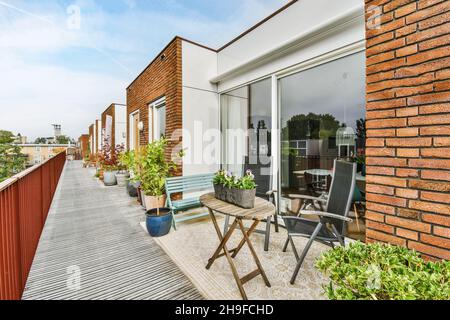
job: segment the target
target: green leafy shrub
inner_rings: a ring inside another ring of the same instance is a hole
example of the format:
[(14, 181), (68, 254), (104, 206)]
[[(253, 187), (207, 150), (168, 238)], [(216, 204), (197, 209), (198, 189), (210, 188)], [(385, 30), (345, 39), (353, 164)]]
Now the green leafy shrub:
[(121, 172), (126, 171), (130, 171), (134, 168), (133, 167), (135, 156), (135, 152), (133, 151), (124, 151), (120, 153), (118, 157), (118, 165), (119, 169)]
[(360, 242), (356, 242), (346, 247), (338, 247), (323, 254), (316, 262), (316, 267), (330, 278), (330, 283), (324, 288), (329, 298), (333, 300), (445, 300), (450, 299), (450, 262), (446, 261), (438, 262), (425, 262), (417, 252), (401, 247), (377, 243), (367, 245)]
[[(140, 181), (142, 189), (147, 196), (162, 197), (165, 192), (165, 184), (166, 178), (171, 176), (172, 172), (178, 168), (174, 161), (167, 161), (166, 158), (165, 152), (168, 145), (168, 140), (164, 138), (161, 139), (153, 142), (142, 148), (133, 154), (131, 160), (133, 163), (132, 167), (135, 175), (133, 181)], [(184, 156), (184, 152), (180, 151), (175, 157), (180, 158)]]
[(0, 182), (7, 179), (25, 169), (26, 160), (26, 156), (21, 153), (21, 148), (15, 145), (14, 144), (14, 135), (8, 131), (0, 130)]

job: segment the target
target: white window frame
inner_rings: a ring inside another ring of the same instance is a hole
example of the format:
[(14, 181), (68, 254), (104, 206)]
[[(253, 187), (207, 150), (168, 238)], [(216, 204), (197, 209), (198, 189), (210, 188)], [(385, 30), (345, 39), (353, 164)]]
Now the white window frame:
[[(150, 124), (151, 120), (149, 116), (149, 131), (153, 130), (152, 139), (150, 139), (150, 131), (149, 134), (149, 140), (153, 141), (158, 139), (159, 141), (160, 137), (158, 137), (159, 133), (158, 112), (159, 108), (166, 107), (166, 118), (167, 116), (167, 112), (166, 97), (163, 97), (149, 104), (149, 110), (152, 114), (152, 123)], [(165, 120), (167, 126), (167, 117)]]
[[(134, 123), (133, 119), (135, 115), (139, 115), (138, 116), (140, 122), (140, 111), (138, 110), (130, 114), (129, 115), (129, 150), (132, 151), (134, 150), (135, 141), (134, 140)], [(139, 130), (138, 127), (137, 129)]]

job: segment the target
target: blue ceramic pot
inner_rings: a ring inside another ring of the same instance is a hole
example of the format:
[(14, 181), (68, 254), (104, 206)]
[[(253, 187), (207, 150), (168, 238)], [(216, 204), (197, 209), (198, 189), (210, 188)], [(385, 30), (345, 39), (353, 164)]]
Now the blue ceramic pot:
[(146, 223), (147, 229), (151, 237), (161, 237), (166, 235), (169, 233), (172, 226), (172, 216), (169, 208), (159, 208), (159, 217), (157, 214), (157, 209), (153, 209), (146, 212)]

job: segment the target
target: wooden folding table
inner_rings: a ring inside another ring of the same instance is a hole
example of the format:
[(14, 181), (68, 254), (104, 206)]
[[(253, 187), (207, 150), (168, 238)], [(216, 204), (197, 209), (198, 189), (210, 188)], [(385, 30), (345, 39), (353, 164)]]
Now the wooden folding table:
[[(266, 285), (269, 287), (271, 286), (254, 248), (250, 240), (250, 236), (261, 221), (267, 219), (269, 223), (276, 210), (273, 204), (261, 198), (256, 198), (254, 209), (244, 209), (229, 203), (216, 199), (214, 193), (210, 193), (200, 197), (201, 203), (208, 209), (216, 231), (220, 241), (220, 244), (207, 264), (206, 269), (209, 269), (217, 258), (224, 256), (226, 257), (231, 268), (233, 275), (243, 299), (248, 300), (243, 285), (257, 276), (261, 275)], [(246, 243), (257, 266), (257, 269), (251, 272), (244, 277), (240, 278), (233, 260), (241, 250)], [(214, 212), (220, 213), (236, 218), (229, 229), (224, 236), (215, 218)], [(240, 228), (243, 238), (236, 248), (228, 251), (227, 243), (236, 229)], [(244, 220), (252, 220), (254, 221), (250, 228), (246, 230), (243, 223)]]

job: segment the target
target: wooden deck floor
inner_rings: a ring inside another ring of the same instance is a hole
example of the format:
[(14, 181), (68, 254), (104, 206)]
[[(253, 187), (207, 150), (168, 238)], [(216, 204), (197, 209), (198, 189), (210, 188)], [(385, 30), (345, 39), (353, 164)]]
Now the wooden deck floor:
[[(143, 210), (136, 205), (136, 201), (128, 197), (123, 188), (114, 187), (106, 188), (100, 185), (92, 176), (92, 171), (81, 168), (81, 162), (68, 162), (64, 171), (48, 217), (22, 299), (30, 300), (41, 299), (59, 300), (86, 299), (202, 299), (201, 295), (188, 279), (153, 240), (144, 231), (138, 224), (143, 218)], [(79, 287), (76, 279), (80, 279)], [(78, 270), (81, 277), (77, 278)]]

